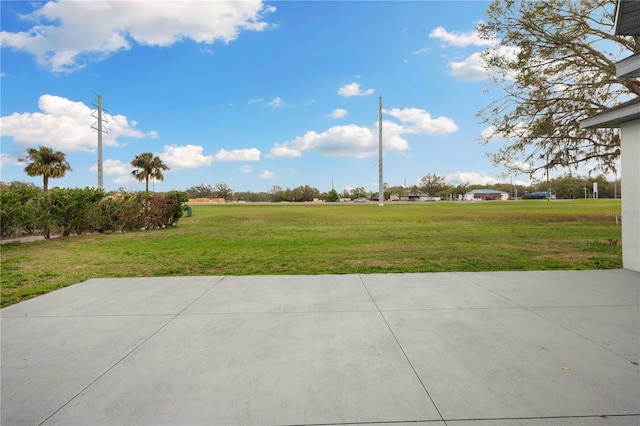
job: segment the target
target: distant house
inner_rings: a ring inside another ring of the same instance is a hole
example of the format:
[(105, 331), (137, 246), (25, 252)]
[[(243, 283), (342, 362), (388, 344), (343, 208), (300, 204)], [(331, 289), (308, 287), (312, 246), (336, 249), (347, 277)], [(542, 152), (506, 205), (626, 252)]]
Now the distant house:
[[(584, 128), (604, 128), (609, 127), (620, 128), (620, 139), (622, 182), (622, 203), (621, 207), (622, 225), (622, 252), (623, 268), (635, 271), (640, 271), (640, 125), (640, 98), (637, 97), (620, 105), (603, 111), (581, 121), (580, 126)], [(640, 1), (624, 1), (618, 0), (616, 4), (614, 33), (617, 35), (640, 36)], [(616, 78), (640, 78), (640, 53), (637, 53), (616, 63)]]
[(476, 189), (468, 192), (464, 194), (463, 200), (468, 201), (496, 200), (508, 200), (509, 196), (507, 192), (489, 189)]

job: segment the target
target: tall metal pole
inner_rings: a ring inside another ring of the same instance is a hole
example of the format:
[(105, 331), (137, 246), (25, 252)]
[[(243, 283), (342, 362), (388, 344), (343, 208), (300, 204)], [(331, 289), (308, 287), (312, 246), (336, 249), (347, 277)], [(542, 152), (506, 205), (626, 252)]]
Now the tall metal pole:
[(547, 201), (550, 201), (551, 199), (551, 189), (549, 183), (549, 155), (547, 154), (546, 176), (547, 184)]
[(102, 102), (101, 95), (97, 95), (98, 103), (98, 114), (97, 118), (98, 122), (98, 165), (98, 188), (101, 189), (103, 188), (103, 155), (102, 140), (103, 126), (102, 119), (103, 115), (102, 110)]
[(382, 97), (380, 94), (379, 101), (379, 206), (384, 206), (384, 199), (383, 176), (383, 149), (382, 126)]

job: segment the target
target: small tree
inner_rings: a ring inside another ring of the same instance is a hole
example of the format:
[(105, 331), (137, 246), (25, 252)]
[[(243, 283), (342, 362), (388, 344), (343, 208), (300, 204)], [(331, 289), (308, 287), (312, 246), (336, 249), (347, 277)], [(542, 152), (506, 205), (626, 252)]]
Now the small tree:
[(216, 183), (214, 186), (214, 193), (217, 198), (222, 198), (226, 200), (231, 200), (233, 197), (233, 190), (225, 183)]
[[(357, 187), (353, 189), (352, 189), (350, 194), (350, 198), (352, 199), (363, 198), (370, 198), (370, 192), (368, 191), (363, 187)], [(385, 193), (385, 198), (388, 198), (386, 194)]]
[(48, 182), (49, 178), (62, 178), (67, 171), (72, 171), (70, 164), (66, 161), (65, 154), (60, 151), (55, 151), (51, 148), (43, 146), (36, 148), (28, 148), (26, 157), (19, 158), (19, 162), (30, 162), (24, 169), (29, 176), (43, 176), (43, 189), (45, 193), (48, 192)]
[(135, 157), (130, 164), (137, 169), (134, 169), (131, 173), (137, 180), (142, 181), (144, 180), (146, 185), (146, 192), (149, 193), (149, 177), (161, 181), (165, 180), (162, 172), (170, 170), (168, 166), (157, 156), (154, 157), (151, 152), (146, 152), (135, 156)]
[(440, 195), (446, 191), (447, 187), (445, 179), (443, 176), (439, 176), (433, 173), (431, 173), (424, 176), (420, 179), (420, 184), (419, 189), (427, 194), (432, 197)]
[(202, 184), (193, 187), (187, 188), (185, 192), (189, 198), (212, 198), (215, 194), (214, 189), (211, 185), (202, 183)]
[(334, 189), (332, 189), (327, 193), (325, 201), (326, 200), (328, 202), (337, 202), (340, 200), (340, 196), (336, 190)]
[(275, 185), (268, 191), (268, 193), (272, 202), (276, 202), (283, 201), (283, 194), (284, 192), (282, 187)]

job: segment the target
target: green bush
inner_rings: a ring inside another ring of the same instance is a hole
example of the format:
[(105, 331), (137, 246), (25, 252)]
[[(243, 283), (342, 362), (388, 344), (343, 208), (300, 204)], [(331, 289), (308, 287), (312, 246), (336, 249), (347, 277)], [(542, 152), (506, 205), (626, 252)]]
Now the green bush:
[(8, 237), (19, 236), (24, 232), (32, 234), (37, 227), (37, 213), (33, 208), (34, 201), (43, 195), (40, 189), (30, 185), (26, 184), (22, 185), (0, 187), (0, 233), (3, 238)]
[(123, 232), (144, 229), (157, 229), (175, 225), (186, 210), (187, 195), (183, 192), (174, 191), (166, 194), (128, 193), (115, 193), (108, 196), (103, 189), (89, 188), (54, 188), (47, 194), (37, 188), (28, 186), (12, 187), (0, 187), (1, 234), (3, 238), (17, 236), (25, 233), (32, 234), (38, 229), (47, 239), (53, 231), (65, 236), (87, 232), (103, 232), (108, 231)]

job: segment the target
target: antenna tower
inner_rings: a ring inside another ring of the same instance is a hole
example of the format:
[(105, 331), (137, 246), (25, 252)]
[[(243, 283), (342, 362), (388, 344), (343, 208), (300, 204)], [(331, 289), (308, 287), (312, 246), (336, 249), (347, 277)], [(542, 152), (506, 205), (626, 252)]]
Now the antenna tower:
[(103, 122), (108, 122), (104, 116), (103, 112), (102, 103), (102, 96), (97, 94), (97, 103), (92, 104), (98, 109), (92, 112), (91, 116), (97, 119), (97, 122), (90, 126), (94, 129), (98, 131), (98, 160), (97, 164), (98, 172), (98, 188), (103, 189), (103, 159), (102, 136), (104, 132), (108, 134), (108, 130), (103, 126)]

